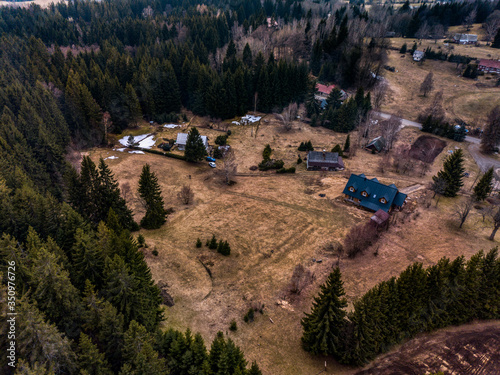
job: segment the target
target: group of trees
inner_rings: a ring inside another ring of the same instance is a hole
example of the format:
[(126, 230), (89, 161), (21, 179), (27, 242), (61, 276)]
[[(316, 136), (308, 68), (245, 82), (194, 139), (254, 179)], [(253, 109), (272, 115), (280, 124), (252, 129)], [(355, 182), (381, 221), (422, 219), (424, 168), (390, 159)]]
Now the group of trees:
[(371, 95), (369, 91), (365, 96), (364, 88), (360, 87), (357, 91), (355, 96), (345, 100), (343, 100), (341, 91), (337, 88), (334, 88), (329, 95), (326, 106), (320, 114), (319, 109), (315, 109), (311, 102), (315, 99), (313, 95), (309, 95), (307, 105), (309, 113), (311, 117), (311, 125), (314, 126), (318, 124), (329, 129), (339, 132), (347, 133), (355, 129), (366, 117), (371, 107)]
[(349, 314), (346, 310), (347, 303), (339, 269), (335, 269), (321, 287), (320, 293), (314, 300), (311, 312), (302, 319), (303, 332), (302, 341), (304, 349), (315, 354), (330, 354), (343, 363), (357, 365), (365, 364), (379, 354), (387, 351), (393, 346), (422, 332), (427, 332), (453, 325), (463, 324), (476, 319), (498, 319), (500, 315), (500, 293), (498, 287), (500, 280), (500, 259), (498, 259), (498, 251), (496, 247), (487, 253), (479, 252), (466, 262), (463, 256), (451, 261), (446, 258), (441, 259), (437, 264), (426, 269), (419, 262), (411, 265), (397, 277), (380, 283), (354, 302), (354, 308)]

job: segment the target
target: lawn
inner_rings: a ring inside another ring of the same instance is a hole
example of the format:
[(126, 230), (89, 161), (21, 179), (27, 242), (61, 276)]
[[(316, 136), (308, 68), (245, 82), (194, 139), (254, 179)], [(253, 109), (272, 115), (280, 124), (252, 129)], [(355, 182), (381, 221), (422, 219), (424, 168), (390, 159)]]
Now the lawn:
[[(259, 127), (230, 126), (229, 144), (233, 147), (239, 166), (235, 185), (223, 185), (220, 176), (205, 163), (195, 164), (151, 154), (130, 154), (109, 149), (95, 149), (90, 152), (92, 158), (115, 156), (119, 159), (107, 159), (121, 186), (126, 182), (131, 186), (126, 198), (138, 221), (144, 213), (136, 191), (142, 165), (149, 163), (158, 176), (167, 207), (175, 209), (161, 230), (143, 231), (148, 247), (144, 251), (155, 280), (166, 283), (176, 305), (166, 309), (166, 326), (200, 332), (208, 343), (221, 330), (240, 345), (249, 361), (256, 360), (265, 374), (315, 374), (324, 368), (324, 358), (311, 356), (302, 350), (300, 344), (300, 319), (310, 307), (312, 299), (338, 259), (325, 245), (341, 240), (352, 225), (367, 221), (371, 214), (343, 202), (341, 192), (351, 171), (378, 178), (385, 183), (394, 183), (401, 188), (429, 181), (432, 174), (436, 173), (448, 151), (464, 145), (450, 142), (436, 159), (431, 172), (426, 176), (401, 176), (389, 171), (382, 175), (376, 171), (383, 157), (360, 149), (354, 157), (345, 159), (346, 172), (307, 172), (303, 162), (295, 175), (280, 175), (270, 172), (250, 171), (250, 167), (259, 163), (264, 145), (269, 143), (274, 150), (274, 157), (283, 158), (286, 167), (296, 165), (297, 155), (306, 153), (296, 151), (300, 142), (311, 140), (317, 150), (330, 149), (337, 143), (343, 144), (346, 136), (321, 128), (313, 128), (297, 122), (291, 132), (284, 132), (271, 117), (265, 117)], [(493, 245), (487, 239), (490, 229), (476, 213), (460, 230), (452, 214), (459, 199), (441, 199), (438, 208), (425, 206), (424, 188), (410, 195), (408, 206), (414, 211), (405, 221), (392, 226), (375, 248), (354, 259), (342, 259), (340, 263), (349, 304), (378, 282), (396, 275), (413, 262), (419, 261), (429, 266), (443, 256), (455, 257), (463, 254), (468, 257), (481, 248), (488, 249)], [(299, 263), (314, 274), (314, 281), (297, 296), (288, 294), (288, 285), (294, 269)], [(225, 257), (205, 247), (195, 248), (197, 237), (204, 243), (213, 234), (231, 244), (231, 256)], [(190, 185), (195, 192), (194, 203), (187, 206), (178, 201), (177, 194), (184, 183)], [(421, 134), (416, 128), (404, 128), (399, 143), (411, 144)], [(336, 364), (327, 358), (328, 374), (351, 374), (354, 370)], [(473, 160), (465, 149), (467, 170), (472, 174), (464, 186), (467, 190), (478, 172)], [(264, 315), (257, 312), (255, 322), (245, 323), (242, 318), (251, 306), (263, 306)], [(158, 138), (174, 138), (179, 129), (154, 129)], [(200, 126), (200, 134), (209, 136), (211, 144), (219, 131)], [(235, 319), (239, 329), (235, 332), (229, 331), (229, 323)], [(356, 136), (353, 132), (350, 144), (355, 144)], [(147, 126), (144, 133), (153, 130)], [(158, 256), (151, 254), (156, 248)], [(320, 264), (312, 259), (322, 259)]]
[[(402, 55), (395, 51), (389, 51), (389, 59), (387, 65), (395, 67), (396, 72), (384, 71), (384, 76), (388, 81), (390, 89), (382, 110), (393, 113), (398, 113), (407, 119), (414, 120), (430, 105), (436, 92), (443, 91), (444, 107), (448, 118), (452, 123), (457, 119), (462, 119), (474, 127), (484, 125), (488, 112), (496, 105), (500, 105), (500, 87), (494, 87), (499, 76), (492, 74), (481, 76), (476, 80), (465, 78), (460, 75), (464, 68), (454, 63), (431, 60), (426, 60), (420, 63), (414, 62), (410, 54)], [(434, 72), (434, 89), (427, 97), (423, 97), (419, 91), (421, 83), (429, 72)], [(398, 39), (393, 39), (393, 44)]]

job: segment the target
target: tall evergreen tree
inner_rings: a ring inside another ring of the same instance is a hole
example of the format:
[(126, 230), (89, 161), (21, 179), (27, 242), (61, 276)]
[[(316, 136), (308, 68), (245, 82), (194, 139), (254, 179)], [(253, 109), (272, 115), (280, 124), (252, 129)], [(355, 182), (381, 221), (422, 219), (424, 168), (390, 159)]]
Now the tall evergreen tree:
[(303, 331), (302, 342), (304, 349), (313, 353), (332, 354), (338, 356), (342, 352), (341, 343), (341, 333), (343, 328), (346, 323), (346, 313), (344, 309), (347, 305), (340, 270), (336, 267), (328, 278), (326, 282), (321, 286), (319, 296), (314, 298), (313, 306), (310, 314), (306, 314), (306, 317), (302, 319), (301, 323), (303, 327)]
[(463, 179), (465, 176), (465, 169), (463, 165), (464, 161), (462, 149), (458, 149), (448, 156), (444, 162), (442, 170), (438, 172), (437, 176), (433, 176), (433, 180), (442, 179), (446, 182), (446, 188), (443, 196), (452, 197), (456, 196), (458, 192), (463, 185)]
[(198, 162), (202, 160), (207, 154), (205, 146), (197, 128), (193, 127), (189, 132), (188, 135), (185, 148), (185, 157), (187, 161), (192, 162)]
[(165, 222), (167, 213), (165, 209), (160, 187), (158, 182), (158, 178), (154, 172), (151, 172), (149, 164), (144, 164), (139, 181), (139, 187), (138, 191), (145, 204), (146, 213), (141, 222), (141, 226), (147, 229), (156, 229), (162, 226)]
[(481, 201), (486, 199), (491, 192), (493, 188), (492, 184), (493, 178), (493, 167), (492, 167), (487, 171), (485, 172), (479, 181), (474, 188), (474, 192), (473, 195), (476, 200)]

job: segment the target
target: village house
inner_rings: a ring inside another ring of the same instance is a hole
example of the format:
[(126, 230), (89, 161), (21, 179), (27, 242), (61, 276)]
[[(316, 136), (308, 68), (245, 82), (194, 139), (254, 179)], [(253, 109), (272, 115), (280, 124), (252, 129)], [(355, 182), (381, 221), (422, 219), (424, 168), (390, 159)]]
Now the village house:
[[(177, 136), (176, 143), (178, 150), (182, 151), (186, 149), (185, 148), (187, 142), (188, 134), (186, 133), (178, 133)], [(209, 149), (208, 141), (208, 137), (206, 136), (201, 136), (202, 141), (204, 145), (207, 150)]]
[(481, 59), (478, 63), (478, 70), (487, 73), (496, 73), (500, 74), (500, 62), (499, 60)]
[[(316, 90), (315, 99), (320, 102), (321, 107), (323, 110), (326, 105), (326, 100), (329, 96), (331, 92), (336, 86), (332, 84), (333, 85), (325, 85), (318, 83), (316, 85)], [(344, 100), (347, 98), (347, 94), (345, 91), (341, 90), (341, 99)]]
[(394, 184), (388, 185), (381, 184), (376, 178), (368, 179), (364, 174), (356, 175), (352, 173), (343, 191), (345, 198), (345, 200), (375, 212), (382, 210), (386, 212), (389, 212), (394, 209), (399, 209), (404, 205), (407, 195), (400, 192)]
[(425, 52), (423, 51), (415, 50), (413, 54), (413, 60), (419, 62), (417, 61), (421, 61), (424, 58), (425, 54)]
[(342, 159), (338, 153), (334, 152), (310, 151), (307, 157), (307, 170), (316, 170), (333, 171), (344, 170), (344, 165)]
[(385, 139), (381, 136), (379, 136), (370, 141), (365, 147), (365, 149), (379, 153), (385, 148), (386, 144), (386, 143)]
[(478, 36), (474, 34), (455, 34), (453, 38), (456, 43), (459, 44), (476, 44), (478, 40)]

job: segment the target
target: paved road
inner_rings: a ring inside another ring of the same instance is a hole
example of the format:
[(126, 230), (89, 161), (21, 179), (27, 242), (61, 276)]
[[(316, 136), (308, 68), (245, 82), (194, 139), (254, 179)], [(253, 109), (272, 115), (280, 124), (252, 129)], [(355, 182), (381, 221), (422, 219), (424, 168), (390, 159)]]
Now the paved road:
[[(402, 119), (402, 128), (409, 126), (416, 127), (420, 129), (422, 128), (422, 124), (409, 120), (406, 119)], [(479, 145), (480, 143), (480, 139), (478, 138), (472, 137), (470, 136), (466, 136), (465, 141), (471, 143)], [(388, 119), (391, 115), (386, 113), (378, 112), (374, 111), (374, 113), (384, 119)]]
[(475, 160), (477, 164), (483, 173), (484, 172), (488, 170), (488, 169), (492, 167), (495, 169), (500, 168), (500, 161), (497, 160), (489, 157), (481, 153), (479, 148), (480, 148), (479, 144), (470, 144), (468, 149), (471, 154)]

